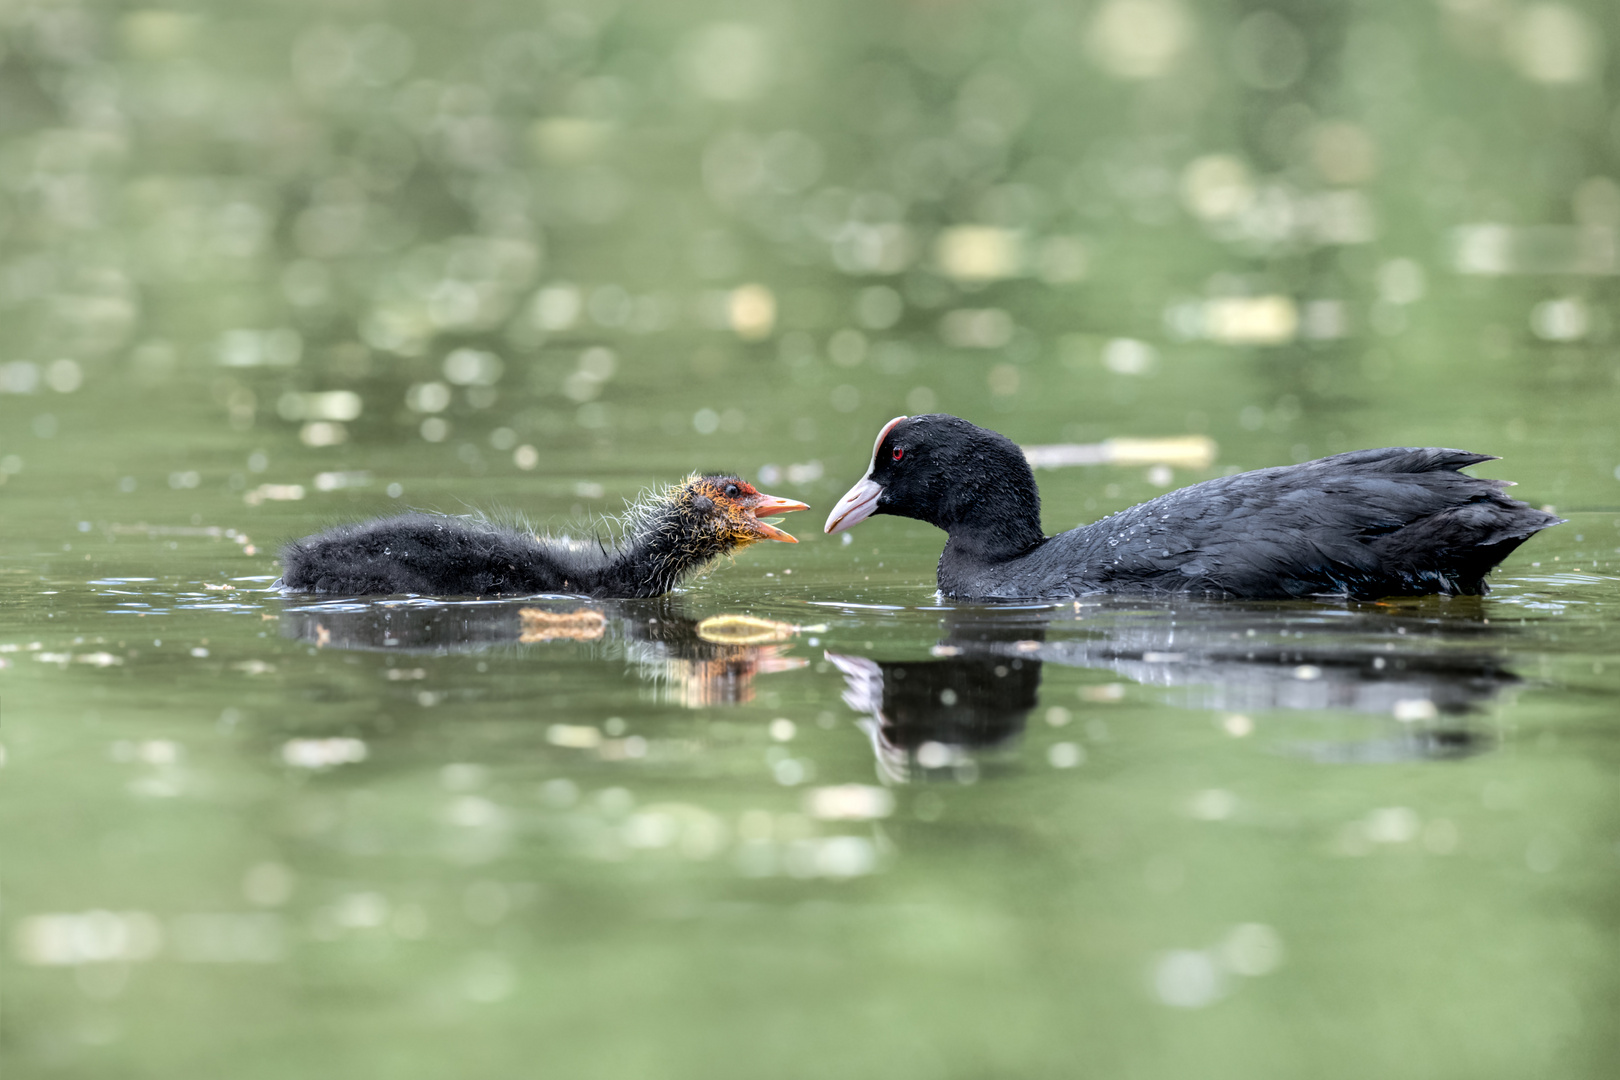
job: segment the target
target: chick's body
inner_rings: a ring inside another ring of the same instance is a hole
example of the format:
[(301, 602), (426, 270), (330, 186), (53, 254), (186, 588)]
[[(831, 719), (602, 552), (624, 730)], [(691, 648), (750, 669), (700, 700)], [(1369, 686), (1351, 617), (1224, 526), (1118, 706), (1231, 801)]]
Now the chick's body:
[(788, 534), (758, 519), (760, 515), (806, 508), (804, 504), (762, 494), (733, 475), (696, 475), (632, 504), (620, 521), (617, 539), (567, 540), (479, 520), (424, 513), (411, 513), (332, 529), (288, 544), (281, 554), (285, 570), (280, 585), (291, 591), (346, 594), (502, 595), (559, 592), (599, 597), (650, 597), (664, 594), (684, 578), (744, 546), (765, 539), (793, 541)]

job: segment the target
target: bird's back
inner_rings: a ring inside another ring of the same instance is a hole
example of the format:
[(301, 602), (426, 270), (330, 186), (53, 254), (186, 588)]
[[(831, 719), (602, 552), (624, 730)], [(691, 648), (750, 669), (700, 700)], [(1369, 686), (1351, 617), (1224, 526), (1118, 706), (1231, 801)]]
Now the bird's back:
[(1051, 539), (1031, 556), (1053, 568), (1068, 567), (1069, 585), (1074, 593), (1132, 587), (1172, 591), (1209, 591), (1249, 597), (1283, 597), (1332, 594), (1363, 598), (1431, 593), (1476, 594), (1486, 592), (1485, 575), (1525, 539), (1562, 519), (1503, 495), (1507, 482), (1474, 478), (1458, 472), (1491, 456), (1438, 448), (1386, 448), (1341, 454), (1298, 465), (1265, 469), (1214, 479), (1176, 491)]
[(570, 550), (554, 540), (543, 543), (525, 532), (483, 522), (430, 514), (414, 513), (353, 525), (339, 526), (291, 543), (282, 552), (284, 587), (294, 590), (344, 594), (416, 593), (438, 595), (490, 595), (547, 592), (590, 592), (593, 552)]

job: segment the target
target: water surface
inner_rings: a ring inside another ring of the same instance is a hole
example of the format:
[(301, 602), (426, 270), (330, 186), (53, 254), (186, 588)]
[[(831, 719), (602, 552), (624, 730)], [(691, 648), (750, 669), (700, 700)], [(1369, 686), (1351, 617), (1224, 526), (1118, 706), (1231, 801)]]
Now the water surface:
[[(1620, 52), (1613, 12), (1600, 5), (1407, 5), (1216, 12), (1170, 0), (1088, 4), (481, 5), (476, 16), (435, 5), (194, 5), (184, 11), (62, 4), (0, 12), (0, 743), (4, 753), (4, 1063), (16, 1076), (1117, 1077), (1608, 1077), (1616, 1057), (1620, 632), (1620, 361), (1614, 335), (1619, 146), (1603, 65)], [(1504, 457), (1475, 469), (1570, 519), (1509, 558), (1487, 598), (1269, 604), (1118, 600), (990, 608), (945, 605), (932, 590), (937, 531), (886, 517), (828, 539), (817, 528), (892, 415), (941, 408), (998, 428), (1026, 445), (1171, 438), (1209, 453), (1040, 471), (1049, 532), (1211, 476), (1371, 445), (1451, 445)], [(758, 545), (659, 602), (307, 597), (271, 591), (278, 544), (330, 524), (411, 507), (518, 515), (576, 535), (639, 491), (697, 468), (730, 470), (815, 508), (785, 522), (802, 543)], [(782, 625), (754, 638), (704, 620), (738, 614)]]

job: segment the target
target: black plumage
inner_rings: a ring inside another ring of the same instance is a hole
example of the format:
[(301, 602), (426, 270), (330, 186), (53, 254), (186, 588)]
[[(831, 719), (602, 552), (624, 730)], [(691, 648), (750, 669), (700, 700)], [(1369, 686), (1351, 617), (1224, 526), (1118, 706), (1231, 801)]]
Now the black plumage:
[(795, 542), (788, 534), (760, 520), (758, 516), (806, 508), (804, 504), (763, 494), (733, 475), (694, 476), (633, 504), (619, 521), (616, 539), (592, 537), (582, 541), (542, 535), (477, 519), (414, 512), (359, 524), (338, 526), (288, 544), (281, 553), (284, 571), (279, 585), (291, 591), (360, 595), (405, 593), (480, 596), (556, 592), (598, 597), (654, 597), (669, 591), (685, 577), (748, 544), (767, 539)]
[(1494, 458), (1460, 450), (1405, 447), (1354, 451), (1296, 465), (1257, 470), (1198, 483), (1048, 539), (1041, 531), (1038, 488), (1022, 451), (1007, 438), (949, 415), (930, 415), (894, 420), (880, 435), (869, 474), (835, 507), (826, 531), (836, 531), (877, 512), (913, 517), (945, 529), (949, 536), (937, 570), (939, 589), (947, 596), (966, 599), (1058, 597), (1110, 591), (1199, 592), (1257, 599), (1331, 595), (1364, 599), (1400, 595), (1485, 593), (1487, 573), (1527, 538), (1562, 519), (1502, 494), (1508, 482), (1474, 478), (1458, 470)]

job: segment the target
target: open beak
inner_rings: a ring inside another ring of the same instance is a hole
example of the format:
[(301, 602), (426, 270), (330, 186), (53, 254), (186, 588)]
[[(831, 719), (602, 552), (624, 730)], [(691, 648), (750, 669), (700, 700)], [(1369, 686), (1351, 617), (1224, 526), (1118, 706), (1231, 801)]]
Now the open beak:
[(797, 543), (796, 538), (784, 531), (759, 519), (766, 517), (789, 512), (809, 509), (808, 505), (799, 501), (761, 494), (749, 500), (747, 508), (754, 518), (749, 524), (755, 535), (762, 539), (791, 543)]

